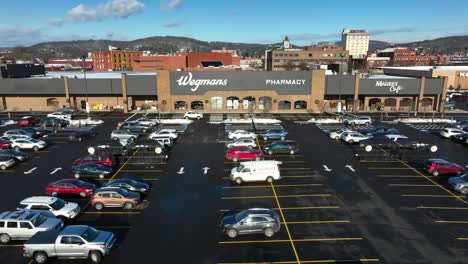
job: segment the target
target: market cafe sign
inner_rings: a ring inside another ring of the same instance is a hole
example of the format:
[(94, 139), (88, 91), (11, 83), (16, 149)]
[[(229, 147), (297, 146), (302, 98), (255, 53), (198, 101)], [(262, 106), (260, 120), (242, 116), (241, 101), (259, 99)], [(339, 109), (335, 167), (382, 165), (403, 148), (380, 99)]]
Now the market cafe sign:
[(306, 81), (307, 80), (301, 79), (266, 79), (265, 82), (266, 85), (304, 85)]
[(375, 87), (385, 87), (389, 88), (389, 92), (394, 93), (399, 93), (401, 90), (405, 89), (404, 86), (400, 85), (398, 81), (376, 81)]
[(468, 72), (460, 72), (459, 75), (461, 77), (468, 77)]
[(229, 80), (225, 79), (194, 79), (192, 73), (189, 72), (188, 75), (182, 76), (176, 81), (179, 86), (188, 86), (190, 87), (192, 92), (193, 92), (197, 91), (200, 86), (200, 85), (205, 86), (226, 86)]

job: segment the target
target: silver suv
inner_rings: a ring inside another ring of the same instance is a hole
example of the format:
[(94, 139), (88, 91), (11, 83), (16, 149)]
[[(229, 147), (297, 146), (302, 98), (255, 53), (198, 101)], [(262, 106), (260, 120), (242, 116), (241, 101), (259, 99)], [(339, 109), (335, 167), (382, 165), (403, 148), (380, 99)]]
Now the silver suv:
[(263, 233), (267, 237), (271, 237), (280, 230), (280, 222), (279, 217), (273, 209), (257, 208), (252, 208), (240, 212), (234, 215), (225, 216), (221, 221), (220, 226), (221, 232), (225, 234), (231, 238), (234, 238), (238, 235), (244, 234)]
[(9, 243), (12, 240), (28, 240), (38, 232), (43, 231), (58, 230), (63, 227), (63, 221), (59, 219), (52, 217), (48, 217), (43, 214), (39, 212), (34, 212), (26, 210), (19, 211), (9, 211), (0, 213), (0, 243), (5, 244)]

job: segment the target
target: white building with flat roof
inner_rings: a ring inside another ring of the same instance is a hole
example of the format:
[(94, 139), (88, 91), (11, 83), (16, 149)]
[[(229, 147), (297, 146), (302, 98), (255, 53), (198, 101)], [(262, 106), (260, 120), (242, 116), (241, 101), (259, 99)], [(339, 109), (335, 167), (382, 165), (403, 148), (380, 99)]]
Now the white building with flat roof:
[(361, 30), (343, 29), (341, 41), (343, 46), (345, 50), (349, 51), (349, 55), (354, 59), (364, 59), (367, 54), (369, 47), (369, 34), (367, 30)]

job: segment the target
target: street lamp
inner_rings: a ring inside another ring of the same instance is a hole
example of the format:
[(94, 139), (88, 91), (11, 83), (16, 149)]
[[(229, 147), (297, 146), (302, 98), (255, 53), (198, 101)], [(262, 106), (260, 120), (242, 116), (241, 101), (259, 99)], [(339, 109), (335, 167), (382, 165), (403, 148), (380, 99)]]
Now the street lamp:
[(89, 118), (90, 110), (90, 109), (88, 97), (87, 83), (86, 74), (86, 66), (85, 61), (87, 57), (88, 56), (84, 55), (82, 57), (82, 62), (84, 77), (84, 83), (86, 98), (86, 112)]

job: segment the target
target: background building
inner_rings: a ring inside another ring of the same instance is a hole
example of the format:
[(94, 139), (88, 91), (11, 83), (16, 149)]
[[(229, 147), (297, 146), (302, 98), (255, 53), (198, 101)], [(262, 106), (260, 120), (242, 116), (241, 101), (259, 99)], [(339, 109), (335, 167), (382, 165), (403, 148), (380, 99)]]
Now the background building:
[[(83, 61), (80, 57), (75, 59), (52, 59), (48, 60), (48, 63), (44, 65), (47, 72), (56, 71), (78, 71), (82, 69), (83, 67)], [(93, 58), (86, 58), (85, 61), (85, 66), (87, 71), (91, 71), (93, 68)]]
[(349, 56), (350, 56), (354, 59), (362, 59), (366, 57), (369, 47), (369, 33), (365, 30), (359, 30), (343, 29), (342, 35), (341, 42), (345, 50), (349, 52)]
[(117, 50), (113, 48), (113, 49), (106, 51), (96, 51), (92, 52), (94, 70), (97, 71), (131, 70), (133, 69), (132, 64), (132, 60), (144, 54), (142, 51), (133, 51)]

